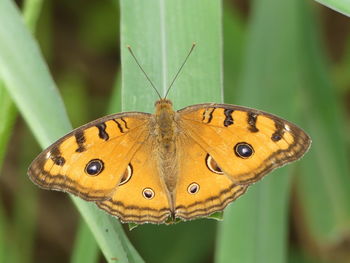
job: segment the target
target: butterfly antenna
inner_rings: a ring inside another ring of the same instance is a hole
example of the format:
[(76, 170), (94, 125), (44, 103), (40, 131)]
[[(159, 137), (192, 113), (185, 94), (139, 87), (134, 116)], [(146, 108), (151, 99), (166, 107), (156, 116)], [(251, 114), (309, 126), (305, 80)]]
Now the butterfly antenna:
[(178, 76), (182, 69), (186, 63), (188, 59), (196, 45), (196, 43), (193, 43), (191, 48), (184, 61), (176, 74), (171, 83), (168, 89), (167, 90), (167, 91), (164, 98), (166, 98), (170, 90)]
[(156, 92), (160, 99), (162, 99), (162, 98), (160, 94), (153, 83), (144, 70), (138, 61), (132, 50), (130, 45), (127, 45), (127, 47), (132, 56), (139, 67), (147, 79), (150, 83), (153, 88)]

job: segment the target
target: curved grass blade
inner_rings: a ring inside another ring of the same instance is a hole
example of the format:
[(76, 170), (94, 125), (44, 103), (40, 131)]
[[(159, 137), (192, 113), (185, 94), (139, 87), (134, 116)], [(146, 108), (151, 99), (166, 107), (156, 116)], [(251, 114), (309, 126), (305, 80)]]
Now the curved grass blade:
[(303, 24), (302, 31), (304, 38), (303, 53), (300, 57), (302, 68), (306, 93), (303, 98), (303, 111), (308, 113), (303, 119), (311, 134), (314, 139), (314, 146), (301, 164), (303, 175), (298, 177), (296, 191), (298, 195), (300, 209), (298, 219), (306, 226), (299, 231), (301, 240), (309, 236), (325, 257), (330, 257), (334, 254), (341, 254), (349, 256), (349, 251), (344, 245), (350, 238), (350, 194), (349, 190), (350, 184), (350, 175), (349, 154), (347, 144), (347, 134), (346, 115), (342, 103), (335, 92), (335, 88), (327, 68), (326, 56), (320, 45), (320, 38), (314, 17), (309, 5), (301, 0), (300, 22)]
[(315, 0), (318, 2), (330, 8), (347, 16), (350, 16), (350, 4), (348, 0)]
[[(22, 114), (38, 140), (42, 147), (47, 146), (60, 136), (72, 129), (68, 119), (61, 99), (37, 45), (23, 24), (21, 16), (11, 0), (0, 1), (0, 74), (4, 81), (8, 90)], [(119, 225), (113, 218), (100, 211), (92, 204), (73, 197), (75, 203), (88, 224), (107, 260), (112, 262), (112, 258), (118, 258), (122, 262), (142, 262), (140, 257), (130, 244)], [(108, 234), (105, 232), (108, 228)]]
[(238, 89), (237, 89), (239, 77), (241, 73), (242, 67), (243, 53), (244, 55), (243, 49), (245, 45), (245, 39), (246, 27), (242, 19), (239, 14), (238, 10), (236, 10), (232, 7), (230, 5), (226, 4), (223, 11), (223, 20), (224, 48), (223, 52), (224, 56), (223, 58), (224, 62), (224, 102), (227, 103), (234, 104), (235, 100), (233, 100), (237, 97)]
[[(19, 190), (15, 196), (14, 207), (14, 216), (13, 220), (7, 220), (1, 204), (0, 208), (0, 262), (10, 262), (10, 259), (16, 259), (22, 262), (26, 262), (31, 260), (33, 240), (33, 234), (35, 230), (35, 214), (36, 193), (27, 188), (23, 181), (25, 180), (19, 180)], [(7, 144), (13, 129), (13, 126), (17, 116), (17, 111), (16, 107), (4, 86), (2, 82), (0, 84), (0, 118), (1, 122), (0, 129), (0, 169), (2, 168), (2, 164)], [(26, 0), (24, 3), (26, 7), (23, 11), (25, 22), (30, 29), (34, 32), (35, 30), (36, 21), (41, 10), (41, 1), (35, 0), (36, 4), (32, 6), (33, 0)], [(15, 247), (20, 247), (22, 253), (17, 252)], [(6, 240), (10, 234), (12, 237), (10, 241)], [(23, 213), (27, 217), (23, 220)], [(29, 198), (25, 195), (29, 194)], [(30, 213), (24, 213), (22, 211), (28, 212)]]
[(2, 166), (3, 160), (5, 152), (7, 147), (6, 148), (12, 129), (13, 125), (17, 115), (17, 111), (15, 106), (13, 102), (6, 89), (5, 88), (3, 83), (0, 83), (0, 118), (1, 122), (0, 129), (0, 169)]
[[(296, 119), (297, 98), (299, 82), (297, 56), (300, 52), (299, 46), (295, 44), (299, 37), (296, 25), (298, 21), (298, 8), (297, 1), (260, 0), (254, 2), (250, 25), (247, 37), (247, 45), (240, 83), (240, 89), (237, 93), (239, 104), (268, 111), (284, 117), (292, 121)], [(245, 195), (228, 208), (225, 214), (225, 220), (219, 229), (218, 247), (216, 258), (217, 262), (229, 262), (233, 256), (234, 262), (287, 262), (287, 239), (288, 217), (289, 183), (291, 178), (289, 175), (292, 165), (275, 171), (264, 180), (252, 186)]]
[(74, 246), (73, 253), (71, 257), (71, 263), (78, 263), (82, 262), (87, 263), (93, 263), (98, 262), (99, 250), (94, 239), (91, 239), (92, 234), (89, 228), (84, 221), (80, 221), (78, 231), (76, 235), (77, 238), (76, 238)]

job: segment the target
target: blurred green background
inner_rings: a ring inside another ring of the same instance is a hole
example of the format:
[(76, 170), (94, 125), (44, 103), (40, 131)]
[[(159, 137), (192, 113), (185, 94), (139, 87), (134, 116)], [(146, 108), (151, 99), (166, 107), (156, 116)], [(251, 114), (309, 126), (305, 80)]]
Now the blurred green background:
[[(313, 1), (299, 0), (212, 1), (178, 0), (127, 1), (57, 0), (35, 0), (19, 1), (1, 0), (0, 8), (0, 262), (144, 262), (306, 262), (350, 262), (350, 182), (349, 161), (350, 65), (350, 22), (348, 17)], [(274, 172), (261, 182), (257, 183), (241, 198), (224, 211), (224, 222), (202, 219), (170, 226), (142, 225), (131, 231), (123, 224), (125, 236), (117, 221), (74, 199), (80, 214), (67, 194), (41, 190), (28, 179), (26, 171), (30, 163), (41, 150), (40, 146), (47, 146), (71, 129), (65, 110), (74, 128), (106, 114), (126, 110), (142, 110), (152, 112), (155, 95), (127, 52), (125, 44), (132, 45), (141, 63), (162, 93), (187, 53), (193, 41), (197, 42), (197, 47), (170, 94), (177, 108), (200, 102), (224, 102), (252, 107), (271, 112), (296, 123), (308, 132), (313, 140), (312, 148), (302, 160)], [(331, 1), (322, 1), (346, 14), (349, 7), (335, 4)], [(39, 42), (40, 52), (36, 49), (35, 41)], [(59, 89), (57, 94), (54, 81)]]

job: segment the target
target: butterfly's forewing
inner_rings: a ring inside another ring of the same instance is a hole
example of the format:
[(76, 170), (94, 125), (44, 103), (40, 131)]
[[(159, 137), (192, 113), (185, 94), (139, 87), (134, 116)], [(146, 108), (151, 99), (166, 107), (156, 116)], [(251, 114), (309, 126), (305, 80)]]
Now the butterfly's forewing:
[(81, 127), (76, 129), (59, 140), (41, 153), (32, 163), (28, 171), (29, 176), (33, 182), (43, 188), (69, 192), (89, 201), (104, 200), (110, 198), (113, 193), (125, 174), (125, 172), (132, 157), (148, 134), (146, 129), (150, 116), (149, 114), (141, 113), (121, 113), (123, 114), (110, 115), (87, 124)]
[(149, 222), (156, 223), (163, 223), (170, 215), (169, 195), (163, 179), (160, 175), (156, 156), (157, 156), (156, 152), (158, 148), (155, 143), (154, 137), (149, 137), (138, 150), (130, 161), (127, 175), (113, 195), (111, 199), (101, 202), (97, 202), (97, 204), (100, 208), (105, 210), (109, 213), (119, 218), (124, 222), (145, 223)]
[(258, 180), (273, 169), (300, 158), (309, 148), (311, 141), (308, 135), (301, 129), (293, 124), (273, 115), (252, 109), (232, 105), (222, 104), (201, 104), (188, 107), (178, 111), (181, 117), (181, 125), (183, 130), (204, 149), (205, 149), (225, 174), (236, 184), (249, 184)]
[(233, 201), (245, 192), (247, 186), (236, 184), (216, 166), (206, 149), (204, 148), (190, 137), (186, 135), (186, 130), (179, 139), (178, 145), (179, 157), (179, 169), (175, 200), (175, 216), (184, 219), (190, 219), (207, 216), (217, 211), (223, 210), (229, 203)]

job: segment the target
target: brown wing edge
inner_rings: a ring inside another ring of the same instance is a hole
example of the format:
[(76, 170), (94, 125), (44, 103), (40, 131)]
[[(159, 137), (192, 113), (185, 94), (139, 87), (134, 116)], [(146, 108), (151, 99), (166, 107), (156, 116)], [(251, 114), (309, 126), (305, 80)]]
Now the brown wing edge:
[(142, 209), (139, 207), (127, 206), (120, 202), (114, 202), (111, 200), (107, 200), (104, 202), (96, 202), (96, 205), (110, 215), (111, 215), (117, 218), (123, 223), (127, 223), (146, 224), (144, 223), (160, 224), (165, 223), (170, 216), (171, 218), (171, 213), (170, 209), (166, 208), (160, 209), (145, 208), (142, 210), (148, 211), (152, 211), (160, 213), (158, 215), (142, 214), (144, 215), (126, 214), (120, 213), (118, 210), (114, 209), (109, 205), (106, 203), (111, 202), (115, 205), (122, 206), (126, 209), (130, 209), (131, 210), (136, 209), (140, 211)]
[[(191, 207), (198, 206), (198, 202), (185, 207), (183, 206), (176, 206), (175, 217), (184, 220), (192, 220), (200, 218), (209, 216), (216, 212), (223, 211), (226, 207), (245, 193), (249, 185), (238, 185), (232, 184), (229, 188), (224, 190), (218, 196), (212, 197), (207, 200), (202, 201), (203, 203), (212, 201), (216, 200), (220, 200), (219, 204), (209, 206), (209, 207), (191, 210)], [(189, 211), (183, 211), (188, 209)]]

